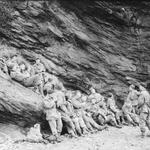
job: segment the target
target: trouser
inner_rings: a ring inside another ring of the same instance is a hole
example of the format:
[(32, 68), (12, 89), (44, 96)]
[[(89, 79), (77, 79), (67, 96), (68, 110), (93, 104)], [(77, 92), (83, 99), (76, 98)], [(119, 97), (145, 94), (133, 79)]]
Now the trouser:
[(71, 134), (73, 131), (75, 134), (75, 127), (73, 122), (71, 118), (69, 118), (71, 117), (65, 114), (61, 114), (62, 119), (63, 121), (66, 125), (68, 133)]
[(72, 120), (74, 124), (76, 130), (79, 135), (83, 134), (82, 133), (82, 132), (79, 122), (79, 118), (78, 117), (74, 117)]
[(146, 132), (146, 128), (147, 126), (150, 131), (150, 114), (149, 113), (145, 113), (143, 112), (141, 113), (140, 114), (140, 123), (139, 124), (141, 132), (144, 133)]
[(89, 120), (90, 117), (85, 115), (84, 113), (83, 118), (83, 119), (87, 128), (91, 131), (93, 131), (93, 128)]
[(115, 113), (116, 121), (117, 119), (118, 124), (121, 124), (121, 121), (120, 120), (122, 116), (122, 113), (118, 111), (118, 112)]
[(133, 113), (130, 114), (130, 115), (133, 121), (137, 124), (139, 124), (139, 119), (138, 115), (137, 115)]
[[(135, 124), (133, 119), (134, 117), (135, 116), (131, 114), (133, 113), (124, 113), (124, 116), (128, 123), (130, 123), (134, 125)], [(132, 116), (132, 117), (131, 118), (131, 116)]]
[(61, 118), (53, 118), (55, 117), (52, 118), (49, 120), (48, 121), (52, 134), (52, 135), (59, 136), (57, 135), (61, 134), (63, 125), (62, 122)]

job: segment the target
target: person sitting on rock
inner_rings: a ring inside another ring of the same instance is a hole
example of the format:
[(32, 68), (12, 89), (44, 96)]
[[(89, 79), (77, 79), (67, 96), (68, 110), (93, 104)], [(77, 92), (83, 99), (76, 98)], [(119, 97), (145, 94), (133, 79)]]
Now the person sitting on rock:
[(77, 115), (79, 114), (81, 115), (77, 117), (81, 117), (84, 121), (86, 126), (85, 130), (86, 128), (86, 130), (90, 128), (91, 131), (91, 127), (100, 131), (105, 129), (106, 128), (105, 126), (101, 126), (96, 123), (93, 119), (91, 114), (89, 113), (91, 112), (85, 112), (86, 109), (87, 111), (87, 107), (86, 103), (80, 102), (83, 101), (78, 99), (82, 99), (81, 94), (80, 96), (81, 92), (77, 91), (77, 95), (76, 96), (72, 98), (72, 103), (75, 109), (76, 112), (77, 110)]
[(62, 122), (60, 113), (58, 112), (56, 106), (57, 108), (56, 104), (57, 106), (57, 99), (58, 101), (56, 94), (52, 93), (53, 91), (50, 92), (50, 90), (48, 94), (44, 99), (44, 111), (46, 115), (46, 119), (48, 122), (53, 136), (55, 137), (57, 141), (59, 141), (59, 137), (62, 131)]
[(33, 66), (35, 73), (35, 74), (44, 73), (46, 70), (45, 66), (42, 64), (40, 59), (38, 58), (37, 57), (35, 64)]
[(110, 111), (109, 111), (105, 102), (103, 101), (105, 100), (102, 101), (98, 103), (95, 103), (94, 100), (92, 106), (91, 104), (92, 108), (91, 106), (90, 111), (92, 112), (92, 116), (95, 121), (100, 125), (104, 126), (105, 128), (108, 127), (103, 125), (111, 124), (113, 126), (118, 127), (116, 128), (120, 128), (122, 127), (118, 125), (116, 121), (115, 115)]
[(104, 98), (101, 94), (97, 93), (93, 87), (91, 87), (90, 90), (91, 93), (88, 97), (88, 101), (96, 100), (94, 101), (99, 102), (103, 100)]
[(59, 95), (60, 95), (62, 99), (63, 100), (59, 101), (59, 105), (57, 105), (57, 108), (61, 115), (62, 121), (64, 122), (64, 126), (65, 126), (68, 132), (72, 137), (76, 137), (76, 133), (74, 124), (71, 117), (72, 117), (72, 113), (68, 110), (67, 106), (66, 97), (67, 96), (66, 93), (62, 92), (60, 92)]
[(128, 123), (132, 124), (133, 126), (137, 126), (139, 123), (139, 118), (138, 117), (134, 112), (131, 101), (125, 101), (124, 105), (123, 105), (122, 109), (124, 116)]
[[(72, 94), (74, 93), (70, 91), (67, 98), (67, 105), (72, 115), (71, 118), (75, 126), (75, 128), (78, 134), (78, 135), (82, 136), (80, 135), (84, 134), (82, 135), (87, 134), (87, 130), (88, 130), (86, 126), (82, 117), (82, 111), (77, 108), (75, 108), (76, 103), (75, 105), (72, 101), (76, 98), (82, 96), (79, 94), (82, 94), (78, 91), (76, 91), (75, 95)], [(79, 101), (75, 102), (78, 103), (79, 103)]]
[(121, 114), (119, 109), (117, 108), (116, 103), (114, 97), (112, 93), (109, 93), (108, 96), (107, 103), (107, 107), (110, 111), (114, 113), (116, 120), (118, 123), (118, 125), (121, 125), (121, 121), (120, 120), (122, 116), (122, 114)]

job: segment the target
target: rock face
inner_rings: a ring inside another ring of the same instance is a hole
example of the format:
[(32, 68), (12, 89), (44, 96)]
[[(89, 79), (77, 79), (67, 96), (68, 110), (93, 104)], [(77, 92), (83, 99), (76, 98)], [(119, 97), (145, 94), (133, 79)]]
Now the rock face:
[(42, 120), (41, 115), (42, 117), (42, 98), (38, 95), (30, 90), (15, 82), (6, 80), (5, 78), (0, 77), (0, 86), (1, 84), (0, 93), (0, 122), (5, 123), (13, 123), (18, 125), (22, 127), (33, 125), (33, 124)]
[[(88, 92), (89, 85), (93, 85), (99, 92), (105, 92), (110, 90), (115, 92), (119, 100), (124, 100), (126, 96), (128, 84), (125, 78), (127, 75), (141, 81), (148, 82), (150, 69), (150, 50), (149, 52), (150, 44), (149, 40), (150, 34), (150, 2), (145, 1), (137, 2), (136, 0), (128, 1), (115, 1), (81, 0), (83, 1), (75, 0), (56, 0), (46, 1), (42, 1), (12, 2), (0, 2), (2, 11), (0, 13), (6, 12), (5, 16), (1, 15), (0, 26), (1, 41), (5, 42), (8, 45), (14, 47), (28, 60), (32, 62), (36, 57), (40, 57), (46, 65), (48, 71), (59, 77), (67, 87), (76, 88)], [(3, 17), (7, 18), (3, 22)]]

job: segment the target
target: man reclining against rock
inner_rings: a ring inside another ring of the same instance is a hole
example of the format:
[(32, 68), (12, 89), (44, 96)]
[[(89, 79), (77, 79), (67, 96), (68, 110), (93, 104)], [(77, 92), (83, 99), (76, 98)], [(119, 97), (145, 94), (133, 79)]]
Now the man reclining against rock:
[(115, 101), (114, 97), (115, 96), (111, 93), (108, 94), (107, 104), (107, 108), (113, 113), (114, 113), (116, 120), (119, 126), (120, 124), (121, 126), (121, 121), (122, 115), (121, 111), (118, 109)]
[(62, 126), (61, 114), (57, 111), (56, 104), (57, 106), (57, 101), (58, 101), (56, 93), (52, 93), (54, 91), (51, 91), (51, 92), (50, 91), (44, 99), (44, 111), (46, 115), (46, 120), (48, 121), (50, 129), (51, 129), (52, 134), (56, 139), (56, 141), (60, 141), (59, 137), (62, 131), (62, 128), (63, 124)]
[(43, 76), (44, 75), (40, 74), (31, 75), (30, 69), (28, 69), (24, 63), (21, 63), (19, 66), (16, 62), (11, 64), (12, 66), (10, 70), (10, 77), (15, 80), (17, 81), (26, 87), (33, 87), (37, 88), (42, 96), (44, 95), (43, 92)]

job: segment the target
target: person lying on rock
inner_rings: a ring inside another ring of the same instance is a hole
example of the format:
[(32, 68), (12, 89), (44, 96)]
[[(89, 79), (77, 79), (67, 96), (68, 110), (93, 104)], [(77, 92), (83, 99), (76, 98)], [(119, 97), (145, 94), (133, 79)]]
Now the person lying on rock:
[(141, 137), (144, 138), (146, 134), (146, 128), (148, 128), (150, 132), (150, 95), (149, 93), (144, 86), (140, 85), (139, 88), (141, 93), (138, 100), (138, 107), (140, 115), (140, 122), (139, 124), (141, 132)]
[(107, 108), (113, 113), (114, 113), (116, 120), (118, 123), (118, 125), (121, 125), (121, 119), (122, 115), (120, 110), (118, 109), (115, 101), (114, 97), (115, 96), (111, 93), (108, 94), (107, 104)]
[(11, 78), (17, 81), (26, 87), (33, 87), (37, 88), (42, 96), (44, 95), (43, 92), (43, 76), (40, 74), (32, 75), (31, 77), (30, 70), (26, 67), (27, 66), (23, 63), (19, 65), (16, 63), (14, 63), (14, 64), (11, 70), (10, 69), (10, 74)]
[(50, 129), (51, 129), (52, 134), (56, 139), (56, 141), (60, 141), (59, 137), (62, 131), (62, 126), (63, 126), (61, 118), (61, 114), (58, 111), (56, 107), (57, 103), (57, 99), (58, 101), (56, 94), (52, 93), (55, 91), (49, 91), (49, 93), (47, 95), (44, 99), (44, 111), (46, 115), (46, 120), (48, 121)]
[(133, 109), (131, 101), (129, 100), (130, 101), (125, 101), (125, 102), (122, 108), (123, 114), (128, 123), (133, 125), (134, 126), (140, 125), (139, 124), (139, 120), (138, 116), (134, 113), (134, 109)]

